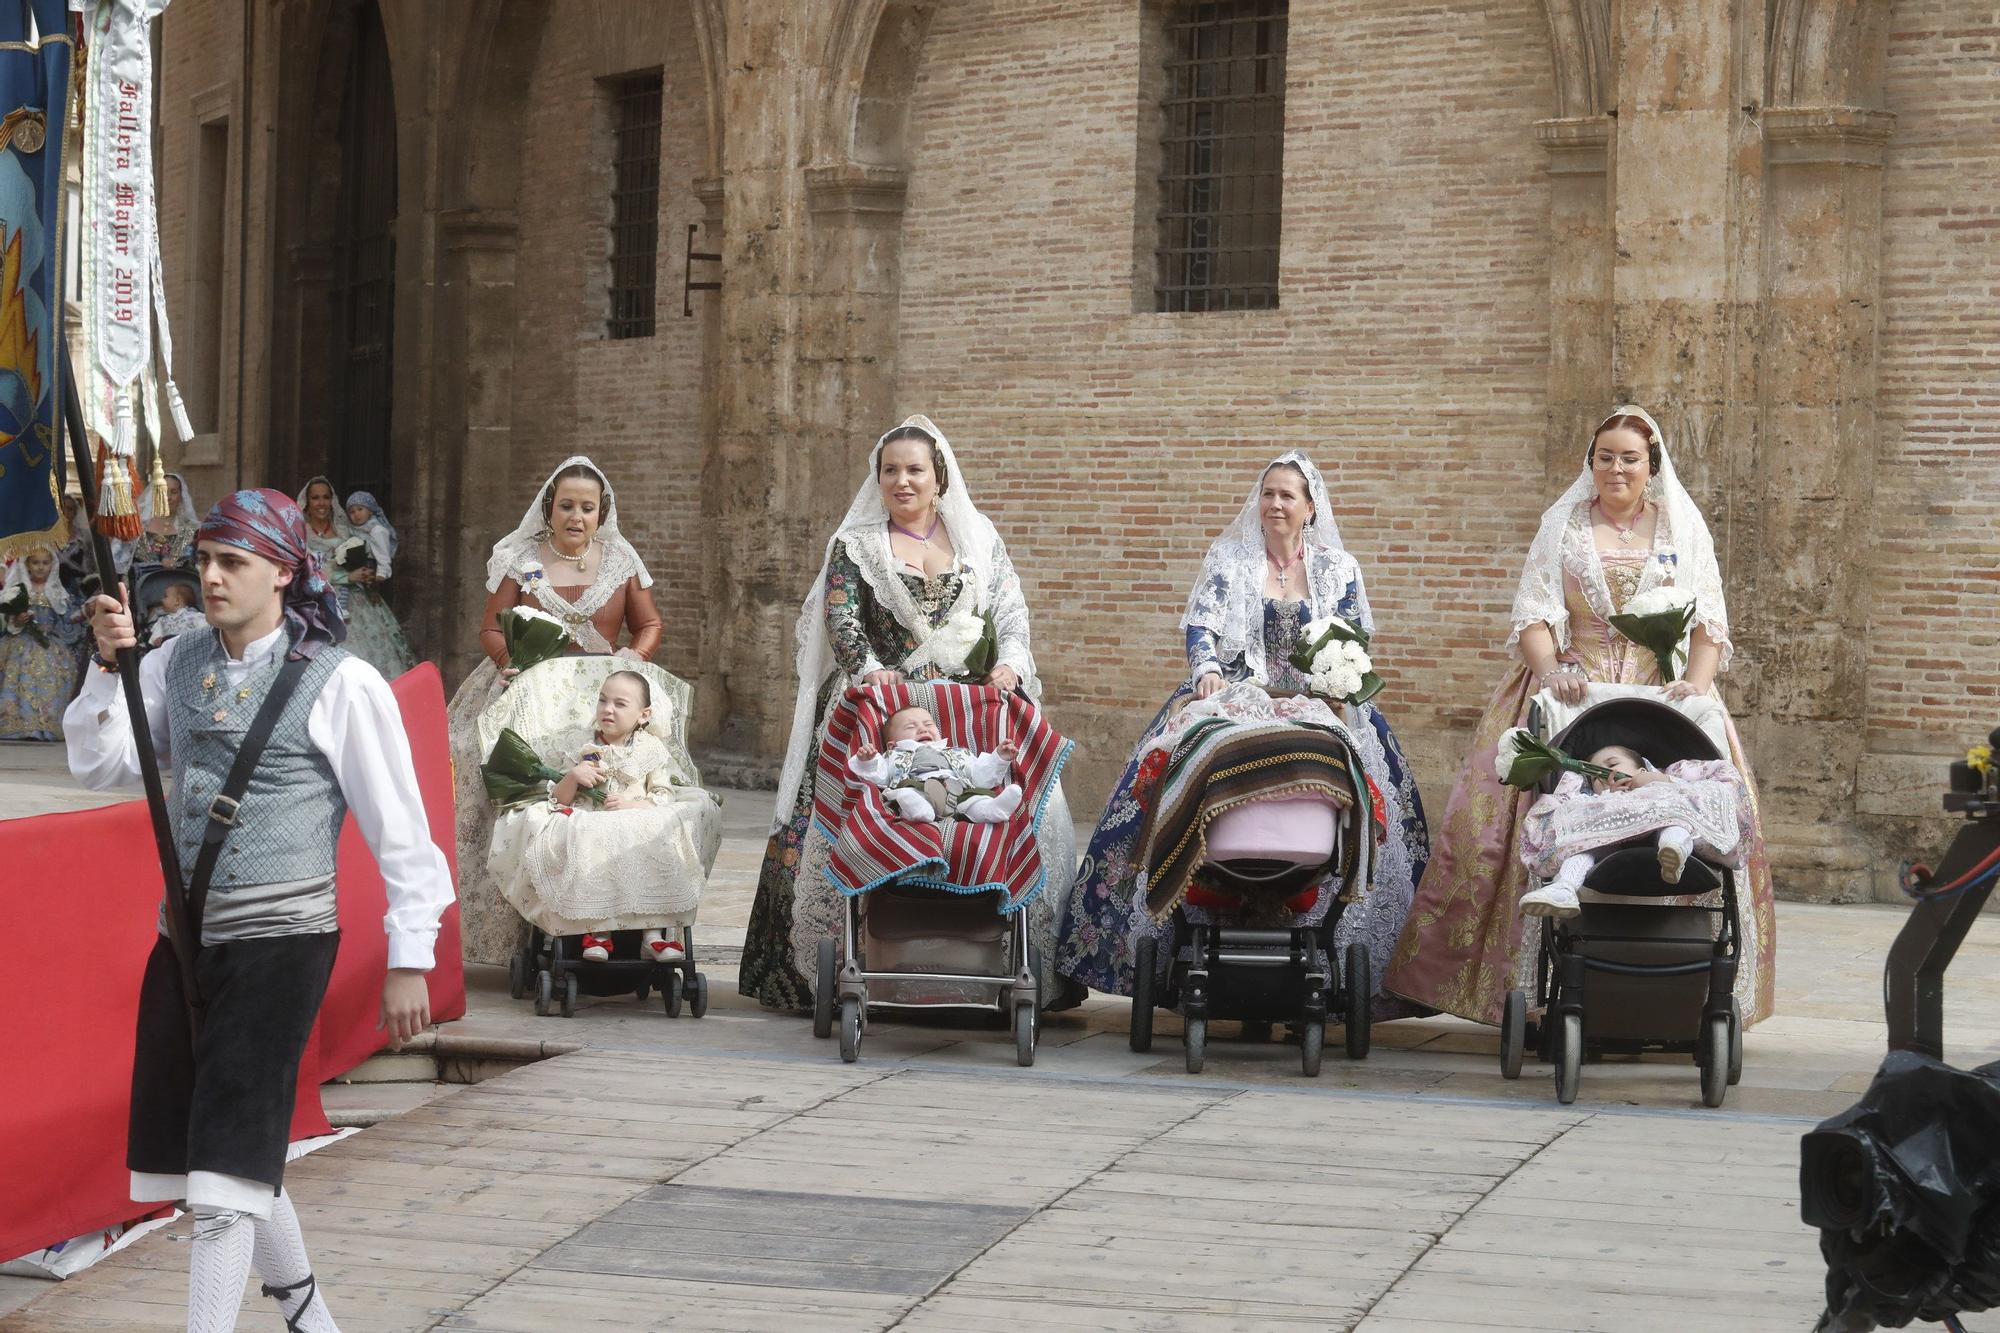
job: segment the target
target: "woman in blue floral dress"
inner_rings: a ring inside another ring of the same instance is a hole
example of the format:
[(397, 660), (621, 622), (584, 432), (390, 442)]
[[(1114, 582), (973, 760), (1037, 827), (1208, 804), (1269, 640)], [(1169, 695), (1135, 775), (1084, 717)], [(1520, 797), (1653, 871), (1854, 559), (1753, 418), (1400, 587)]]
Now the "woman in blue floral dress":
[[(1242, 682), (1277, 692), (1305, 692), (1308, 682), (1289, 660), (1308, 621), (1336, 615), (1372, 633), (1373, 623), (1359, 566), (1342, 545), (1320, 472), (1307, 456), (1293, 450), (1266, 467), (1237, 519), (1212, 544), (1182, 621), (1190, 677), (1167, 699), (1134, 750), (1090, 842), (1064, 914), (1056, 966), (1075, 980), (1100, 991), (1131, 994), (1130, 938), (1136, 925), (1137, 837), (1142, 811), (1132, 793), (1141, 754), (1182, 707)], [(1387, 721), (1373, 703), (1339, 709), (1356, 742), (1365, 772), (1381, 796), (1388, 829), (1378, 849), (1374, 883), (1366, 899), (1343, 913), (1338, 942), (1361, 937), (1375, 960), (1390, 958), (1429, 856), (1429, 836), (1415, 780)], [(1409, 1014), (1411, 1007), (1377, 993), (1377, 1017)]]
[(0, 619), (0, 740), (62, 740), (62, 715), (73, 694), (84, 649), (85, 631), (58, 576), (56, 551), (51, 547), (32, 547), (12, 568), (0, 593), (0, 601), (10, 605), (26, 589), (26, 609)]

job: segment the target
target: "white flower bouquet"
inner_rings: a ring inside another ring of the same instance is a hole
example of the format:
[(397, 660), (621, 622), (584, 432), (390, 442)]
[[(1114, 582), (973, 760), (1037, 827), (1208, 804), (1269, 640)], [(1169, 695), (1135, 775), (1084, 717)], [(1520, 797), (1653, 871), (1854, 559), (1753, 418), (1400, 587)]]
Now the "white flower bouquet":
[(1685, 645), (1696, 613), (1696, 604), (1692, 592), (1670, 586), (1662, 586), (1637, 594), (1626, 603), (1623, 612), (1609, 616), (1606, 621), (1625, 638), (1654, 653), (1663, 683), (1675, 682), (1686, 659)]
[(931, 661), (947, 676), (972, 683), (983, 682), (992, 669), (996, 655), (996, 631), (990, 615), (962, 609), (954, 612), (933, 630), (925, 645)]
[(1292, 665), (1307, 676), (1311, 692), (1333, 701), (1360, 704), (1372, 699), (1385, 686), (1382, 678), (1374, 672), (1367, 650), (1369, 635), (1359, 626), (1335, 615), (1309, 622), (1303, 629), (1298, 647), (1290, 655)]
[(509, 663), (514, 669), (522, 670), (562, 655), (573, 642), (573, 636), (561, 619), (535, 607), (517, 606), (500, 612), (498, 622), (508, 654)]
[(1496, 750), (1494, 769), (1497, 777), (1504, 784), (1523, 790), (1531, 790), (1539, 785), (1551, 774), (1559, 770), (1575, 772), (1589, 778), (1606, 778), (1612, 776), (1612, 770), (1577, 759), (1537, 738), (1524, 728), (1516, 727), (1503, 733)]
[(337, 545), (329, 555), (327, 563), (333, 570), (350, 575), (365, 569), (375, 569), (376, 562), (365, 539), (357, 536), (348, 538)]
[[(31, 605), (29, 590), (26, 584), (18, 583), (0, 599), (0, 621), (8, 632), (16, 631), (12, 618), (30, 613)], [(50, 641), (40, 626), (31, 621), (24, 626), (17, 627), (44, 646)]]

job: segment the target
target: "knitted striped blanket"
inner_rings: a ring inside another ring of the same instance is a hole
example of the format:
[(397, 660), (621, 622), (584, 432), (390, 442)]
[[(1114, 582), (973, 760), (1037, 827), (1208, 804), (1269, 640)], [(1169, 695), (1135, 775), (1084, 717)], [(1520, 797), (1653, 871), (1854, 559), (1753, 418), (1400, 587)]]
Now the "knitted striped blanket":
[[(1247, 723), (1214, 717), (1191, 725), (1180, 737), (1160, 779), (1161, 789), (1143, 816), (1137, 838), (1147, 911), (1155, 921), (1164, 920), (1185, 897), (1193, 876), (1206, 859), (1206, 835), (1209, 822), (1237, 805), (1313, 792), (1326, 794), (1350, 820), (1358, 799), (1365, 811), (1359, 827), (1369, 829), (1367, 785), (1343, 737), (1329, 728), (1289, 722)], [(1360, 840), (1348, 839), (1350, 856)]]
[[(1003, 695), (991, 687), (938, 682), (850, 688), (832, 712), (816, 762), (813, 819), (832, 845), (826, 874), (836, 889), (850, 898), (892, 881), (964, 893), (1001, 892), (1003, 914), (1019, 910), (1041, 890), (1047, 879), (1037, 846), (1037, 832), (1073, 742), (1058, 734), (1024, 694)], [(899, 818), (884, 806), (881, 790), (849, 773), (848, 754), (864, 740), (879, 749), (883, 724), (899, 709), (914, 705), (930, 709), (947, 743), (985, 753), (1009, 736), (1019, 750), (1011, 778), (1022, 787), (1023, 801), (1015, 816), (1003, 824), (982, 824), (960, 819), (925, 824)]]

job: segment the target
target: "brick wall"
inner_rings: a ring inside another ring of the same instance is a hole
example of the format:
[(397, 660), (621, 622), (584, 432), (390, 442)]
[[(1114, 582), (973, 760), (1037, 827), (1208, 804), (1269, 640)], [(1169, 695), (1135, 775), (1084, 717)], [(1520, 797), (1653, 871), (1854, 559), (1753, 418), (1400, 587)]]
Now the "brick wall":
[(913, 164), (904, 235), (898, 407), (931, 414), (953, 440), (979, 503), (1000, 527), (1026, 583), (1048, 704), (1058, 725), (1081, 742), (1072, 797), (1081, 808), (1100, 800), (1146, 720), (1185, 669), (1176, 622), (1207, 542), (1239, 507), (1265, 461), (1287, 448), (1305, 448), (1325, 469), (1346, 542), (1363, 564), (1379, 625), (1376, 659), (1390, 683), (1385, 702), (1435, 802), (1442, 803), (1467, 729), (1503, 670), (1507, 606), (1540, 508), (1547, 331), (1547, 189), (1530, 125), (1553, 105), (1546, 28), (1538, 8), (1294, 0), (1290, 11), (1281, 310), (1180, 316), (1135, 312), (1134, 232), (1142, 16), (1138, 7), (968, 0), (939, 10), (929, 33), (912, 111)]
[(1917, 0), (1896, 5), (1888, 54), (1887, 101), (1899, 120), (1888, 149), (1884, 190), (1880, 412), (1882, 446), (1875, 518), (1875, 587), (1869, 649), (1869, 748), (1892, 752), (1956, 752), (2000, 722), (2000, 534), (1994, 504), (2000, 496), (2000, 76), (2000, 5)]
[[(681, 259), (687, 224), (702, 217), (691, 187), (705, 157), (707, 137), (701, 69), (681, 4), (626, 7), (615, 26), (553, 23), (525, 97), (546, 112), (529, 117), (521, 174), (533, 192), (521, 202), (516, 298), (513, 472), (519, 483), (501, 512), (466, 515), (466, 523), (498, 536), (513, 526), (540, 481), (568, 454), (588, 454), (605, 469), (618, 492), (619, 525), (651, 569), (666, 626), (662, 661), (669, 669), (692, 676), (697, 658), (700, 609), (701, 319), (681, 317)], [(656, 332), (651, 338), (609, 340), (604, 336), (611, 200), (611, 120), (601, 79), (651, 68), (664, 69), (661, 187)]]

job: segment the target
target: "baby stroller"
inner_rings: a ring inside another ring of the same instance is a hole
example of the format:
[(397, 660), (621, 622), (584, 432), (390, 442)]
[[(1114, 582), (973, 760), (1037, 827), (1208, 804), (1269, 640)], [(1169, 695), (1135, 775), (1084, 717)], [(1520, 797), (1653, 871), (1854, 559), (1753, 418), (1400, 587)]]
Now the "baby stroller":
[(1201, 1072), (1210, 1019), (1240, 1019), (1247, 1027), (1283, 1021), (1299, 1025), (1303, 1075), (1319, 1075), (1328, 1012), (1342, 1015), (1348, 1057), (1365, 1058), (1371, 1041), (1372, 964), (1365, 941), (1351, 940), (1337, 972), (1335, 933), (1346, 903), (1364, 894), (1370, 882), (1373, 813), (1366, 779), (1347, 739), (1331, 728), (1292, 722), (1244, 723), (1217, 717), (1189, 726), (1156, 776), (1141, 783), (1154, 787), (1139, 835), (1144, 888), (1142, 924), (1133, 941), (1134, 977), (1130, 1045), (1136, 1053), (1150, 1050), (1154, 1008), (1178, 1008), (1184, 1017), (1186, 1069)]
[[(840, 1058), (854, 1062), (866, 1027), (871, 983), (888, 984), (904, 1006), (995, 1007), (1012, 1025), (1018, 1065), (1032, 1066), (1039, 1034), (1040, 959), (1029, 943), (1025, 908), (1047, 883), (1036, 834), (1072, 743), (1055, 732), (1026, 696), (985, 687), (939, 682), (850, 689), (831, 714), (815, 768), (814, 822), (832, 845), (825, 873), (845, 901), (841, 941), (822, 939), (816, 949), (814, 1035), (823, 1039), (838, 1030)], [(954, 818), (936, 824), (902, 820), (888, 812), (879, 789), (849, 773), (848, 754), (863, 741), (880, 749), (882, 727), (895, 712), (911, 705), (930, 709), (947, 744), (988, 752), (1010, 735), (1020, 752), (1013, 764), (1013, 780), (1023, 788), (1021, 806), (1005, 824), (982, 824)], [(932, 998), (911, 995), (910, 985), (931, 987)]]
[[(595, 694), (609, 674), (634, 670), (648, 679), (653, 717), (646, 730), (664, 743), (673, 763), (673, 785), (695, 794), (664, 809), (664, 817), (686, 825), (700, 876), (705, 878), (720, 847), (720, 815), (715, 799), (700, 788), (698, 772), (687, 755), (685, 733), (691, 686), (652, 664), (608, 656), (567, 656), (539, 663), (525, 671), (479, 716), (480, 752), (489, 754), (503, 727), (515, 731), (548, 764), (590, 735)], [(684, 999), (692, 1017), (701, 1018), (708, 1009), (708, 980), (697, 966), (691, 905), (678, 929), (682, 955), (663, 959), (642, 957), (640, 930), (612, 930), (610, 958), (599, 963), (582, 957), (582, 935), (551, 924), (559, 918), (550, 913), (523, 911), (530, 924), (528, 939), (509, 959), (510, 994), (517, 1000), (533, 993), (536, 1015), (572, 1017), (581, 994), (603, 997), (630, 994), (642, 1003), (657, 989), (668, 1017), (679, 1015)], [(546, 821), (567, 818), (544, 804), (504, 811), (496, 821), (489, 862), (500, 885), (517, 907), (532, 842)], [(678, 843), (675, 855), (659, 856), (660, 873), (693, 874)]]
[(198, 611), (203, 608), (199, 574), (191, 567), (169, 567), (156, 564), (135, 564), (129, 572), (128, 590), (134, 612), (141, 629), (141, 652), (148, 651), (152, 645), (145, 630), (161, 607), (169, 588), (177, 586), (188, 588), (192, 597), (191, 608)]
[[(1573, 1103), (1586, 1052), (1636, 1053), (1654, 1051), (1692, 1054), (1700, 1070), (1703, 1104), (1718, 1107), (1742, 1073), (1742, 1015), (1733, 994), (1741, 929), (1734, 873), (1727, 865), (1690, 855), (1677, 885), (1663, 882), (1651, 837), (1603, 850), (1583, 886), (1601, 895), (1626, 899), (1703, 899), (1703, 904), (1584, 901), (1580, 913), (1569, 919), (1541, 918), (1532, 1003), (1524, 989), (1511, 989), (1504, 1004), (1501, 1040), (1502, 1076), (1516, 1079), (1529, 1042), (1553, 1065), (1559, 1103)], [(1550, 739), (1541, 704), (1531, 707), (1529, 729), (1572, 756), (1588, 756), (1608, 744), (1629, 747), (1659, 769), (1679, 761), (1726, 758), (1709, 731), (1651, 691), (1591, 703)], [(1529, 1022), (1530, 1009), (1542, 1011), (1542, 1022)], [(1553, 791), (1556, 774), (1542, 788)]]

